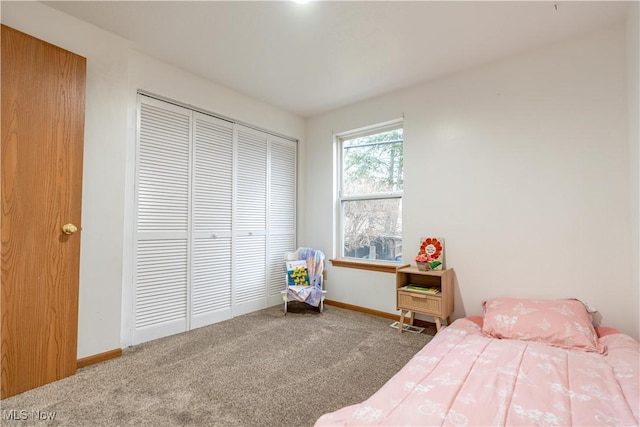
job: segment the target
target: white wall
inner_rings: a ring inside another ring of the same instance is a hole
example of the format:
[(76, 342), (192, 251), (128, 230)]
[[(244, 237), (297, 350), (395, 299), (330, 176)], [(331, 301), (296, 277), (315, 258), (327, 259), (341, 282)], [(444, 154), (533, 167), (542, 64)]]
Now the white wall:
[(81, 247), (78, 358), (106, 352), (130, 343), (131, 304), (132, 286), (133, 164), (135, 127), (136, 89), (142, 89), (295, 138), (303, 139), (305, 126), (303, 119), (130, 50), (128, 41), (48, 7), (38, 2), (1, 2), (2, 23), (83, 56), (87, 58), (87, 80)]
[[(632, 277), (634, 281), (634, 292), (629, 297), (637, 301), (640, 297), (640, 3), (632, 2), (629, 9), (626, 38), (627, 44), (627, 79), (629, 140), (630, 154), (630, 196), (631, 200), (632, 236), (631, 248), (632, 258)], [(640, 324), (640, 319), (636, 318), (636, 322)]]
[[(481, 300), (501, 296), (552, 298), (578, 297), (600, 308), (605, 323), (638, 337), (638, 305), (637, 278), (632, 272), (632, 230), (631, 217), (625, 29), (620, 26), (504, 60), (334, 111), (307, 121), (306, 222), (315, 226), (306, 228), (301, 242), (334, 254), (332, 211), (333, 147), (332, 134), (405, 116), (405, 187), (403, 229), (405, 261), (411, 261), (421, 235), (444, 236), (447, 265), (457, 272), (455, 317), (481, 313)], [(395, 313), (394, 275), (329, 267), (327, 285), (329, 299)]]

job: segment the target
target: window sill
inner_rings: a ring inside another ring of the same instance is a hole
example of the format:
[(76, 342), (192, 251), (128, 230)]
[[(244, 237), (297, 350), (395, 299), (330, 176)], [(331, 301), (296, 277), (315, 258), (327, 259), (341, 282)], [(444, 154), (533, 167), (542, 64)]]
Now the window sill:
[(333, 266), (340, 267), (382, 272), (395, 274), (397, 269), (408, 266), (408, 264), (380, 261), (359, 261), (342, 258), (329, 260)]

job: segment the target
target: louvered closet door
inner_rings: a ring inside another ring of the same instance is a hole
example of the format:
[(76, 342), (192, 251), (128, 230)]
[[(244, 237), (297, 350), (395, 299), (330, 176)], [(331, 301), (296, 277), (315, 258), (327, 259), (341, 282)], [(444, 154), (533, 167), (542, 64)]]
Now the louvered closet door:
[(284, 253), (296, 250), (296, 180), (297, 146), (295, 142), (272, 136), (271, 135), (269, 147), (269, 209), (268, 216), (269, 220), (268, 243), (269, 262), (268, 275), (268, 306), (282, 303), (282, 297), (280, 292), (286, 288)]
[(189, 181), (190, 177), (190, 111), (179, 107), (138, 95), (138, 121), (139, 129), (136, 180), (136, 196), (135, 255), (134, 344), (187, 330)]
[(191, 312), (191, 329), (231, 318), (232, 219), (232, 204), (233, 184), (232, 180), (233, 156), (233, 124), (194, 111), (194, 158), (193, 189), (193, 232)]
[(235, 316), (261, 309), (267, 307), (267, 275), (266, 271), (267, 265), (266, 253), (267, 249), (266, 233), (267, 219), (267, 134), (241, 126), (237, 126), (237, 160), (235, 232), (236, 237), (235, 254), (235, 278), (233, 287), (234, 297), (233, 315)]

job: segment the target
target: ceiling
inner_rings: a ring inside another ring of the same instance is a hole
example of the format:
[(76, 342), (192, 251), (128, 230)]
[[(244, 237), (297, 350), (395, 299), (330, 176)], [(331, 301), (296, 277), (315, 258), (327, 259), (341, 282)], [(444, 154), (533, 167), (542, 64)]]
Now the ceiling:
[(69, 1), (45, 2), (45, 4), (130, 40), (135, 49), (215, 82), (303, 117), (309, 117), (349, 104), (438, 77), (599, 29), (624, 21), (629, 2), (595, 1), (584, 2), (450, 1), (313, 1), (305, 5), (289, 1)]

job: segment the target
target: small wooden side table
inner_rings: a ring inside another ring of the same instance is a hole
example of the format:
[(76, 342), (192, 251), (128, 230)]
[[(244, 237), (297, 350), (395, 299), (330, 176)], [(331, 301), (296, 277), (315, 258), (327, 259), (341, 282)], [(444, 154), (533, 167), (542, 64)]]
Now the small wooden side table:
[[(438, 330), (442, 328), (441, 319), (446, 320), (448, 326), (450, 322), (450, 316), (454, 309), (453, 278), (453, 269), (421, 271), (414, 267), (403, 267), (396, 270), (396, 308), (401, 311), (399, 326), (399, 333), (402, 333), (405, 316), (410, 313), (410, 324), (413, 324), (415, 313), (433, 316)], [(407, 289), (408, 285), (439, 288), (441, 293), (431, 294), (418, 290)]]

